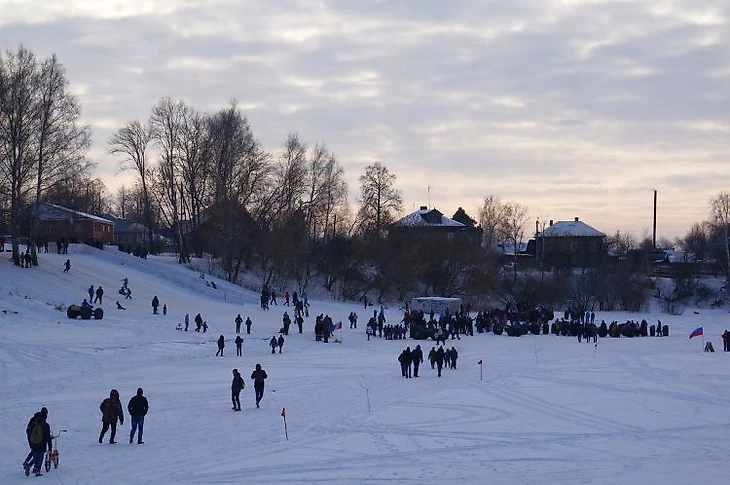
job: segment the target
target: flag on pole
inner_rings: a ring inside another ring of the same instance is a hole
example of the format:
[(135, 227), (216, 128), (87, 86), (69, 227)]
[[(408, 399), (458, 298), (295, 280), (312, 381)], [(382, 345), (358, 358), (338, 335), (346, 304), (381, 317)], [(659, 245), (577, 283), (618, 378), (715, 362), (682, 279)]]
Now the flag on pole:
[(286, 416), (285, 408), (283, 407), (282, 409), (281, 416), (285, 418)]
[(483, 363), (482, 359), (480, 359), (477, 364), (480, 365), (484, 364)]
[(690, 333), (692, 334), (689, 335), (689, 339), (691, 339), (694, 337), (699, 336), (703, 336), (704, 334), (703, 330), (703, 326), (701, 326), (699, 327)]

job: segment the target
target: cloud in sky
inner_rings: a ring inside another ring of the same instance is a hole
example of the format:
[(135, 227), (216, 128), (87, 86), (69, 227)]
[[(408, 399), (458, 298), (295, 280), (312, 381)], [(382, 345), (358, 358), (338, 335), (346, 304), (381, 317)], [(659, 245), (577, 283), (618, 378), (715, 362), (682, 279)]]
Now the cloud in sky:
[(128, 120), (146, 118), (155, 101), (163, 96), (179, 97), (200, 110), (218, 110), (235, 97), (244, 109), (258, 138), (269, 148), (276, 151), (291, 130), (310, 144), (326, 142), (345, 167), (353, 202), (358, 195), (357, 178), (368, 164), (379, 160), (397, 176), (407, 210), (429, 202), (450, 216), (460, 205), (475, 218), (484, 197), (491, 194), (529, 206), (532, 216), (566, 221), (576, 216), (604, 232), (627, 231), (639, 236), (652, 230), (652, 188), (659, 191), (658, 236), (683, 236), (692, 223), (707, 219), (710, 199), (730, 186), (727, 166), (730, 152), (730, 3), (713, 0), (499, 0), (407, 1), (313, 0), (257, 1), (211, 0), (100, 1), (0, 0), (0, 37), (3, 48), (14, 49), (22, 42), (42, 58), (56, 52), (82, 105), (84, 117), (94, 127), (94, 145), (89, 155), (98, 163), (98, 173), (113, 190), (119, 182), (118, 162), (106, 152), (110, 134)]

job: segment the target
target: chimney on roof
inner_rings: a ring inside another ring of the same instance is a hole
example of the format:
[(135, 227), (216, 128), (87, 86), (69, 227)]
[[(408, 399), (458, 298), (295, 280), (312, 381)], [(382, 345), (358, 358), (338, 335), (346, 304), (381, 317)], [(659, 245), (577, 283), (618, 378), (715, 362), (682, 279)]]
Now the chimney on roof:
[(578, 216), (577, 218), (576, 216), (574, 219), (575, 222), (578, 222), (579, 220)]
[(420, 206), (420, 210), (427, 210), (427, 206)]
[(553, 220), (550, 220), (549, 223), (550, 226), (554, 225), (553, 224)]

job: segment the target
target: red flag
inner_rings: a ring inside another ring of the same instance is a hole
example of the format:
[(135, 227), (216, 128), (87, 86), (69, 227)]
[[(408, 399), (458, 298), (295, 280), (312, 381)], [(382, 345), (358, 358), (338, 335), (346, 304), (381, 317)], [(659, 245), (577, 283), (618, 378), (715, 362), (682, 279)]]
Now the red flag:
[(282, 409), (281, 416), (285, 418), (286, 416), (285, 408), (283, 407)]
[(483, 363), (482, 359), (481, 358), (478, 362), (478, 365), (482, 365)]

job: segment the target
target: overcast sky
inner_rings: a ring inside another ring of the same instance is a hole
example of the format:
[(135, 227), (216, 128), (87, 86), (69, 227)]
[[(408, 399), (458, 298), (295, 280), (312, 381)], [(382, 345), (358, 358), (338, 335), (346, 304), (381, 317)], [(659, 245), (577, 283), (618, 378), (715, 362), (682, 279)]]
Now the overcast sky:
[(637, 235), (652, 234), (653, 190), (658, 190), (658, 237), (683, 236), (692, 224), (709, 218), (709, 200), (730, 186), (730, 0), (442, 0), (282, 0), (254, 1), (226, 0), (0, 0), (0, 41), (3, 49), (16, 49), (21, 42), (41, 57), (57, 53), (95, 135), (90, 156), (98, 164), (97, 173), (113, 192), (129, 174), (118, 175), (118, 161), (106, 152), (110, 135), (131, 119), (146, 119), (153, 104), (162, 96), (177, 97), (202, 110), (215, 111), (237, 98), (261, 143), (275, 151), (292, 131), (310, 145), (324, 141), (338, 157), (345, 170), (353, 204), (358, 196), (357, 178), (368, 164), (379, 161), (397, 176), (407, 212), (429, 203), (450, 217), (460, 205), (475, 219), (484, 197), (492, 194), (528, 206), (531, 220), (580, 220), (609, 234), (619, 230)]

